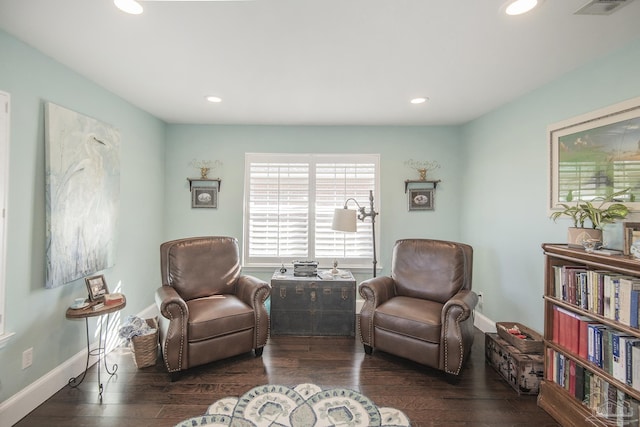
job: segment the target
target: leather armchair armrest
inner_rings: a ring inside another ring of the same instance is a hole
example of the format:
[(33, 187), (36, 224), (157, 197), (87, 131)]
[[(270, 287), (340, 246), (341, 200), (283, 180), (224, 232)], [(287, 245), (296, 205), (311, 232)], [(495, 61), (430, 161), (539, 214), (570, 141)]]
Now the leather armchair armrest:
[(474, 337), (473, 322), (473, 310), (477, 304), (478, 298), (474, 292), (469, 290), (462, 290), (444, 304), (441, 316), (442, 325), (441, 334), (441, 346), (440, 363), (441, 369), (450, 374), (458, 375), (461, 369), (464, 358), (470, 352)]
[(245, 303), (254, 309), (260, 305), (263, 305), (270, 294), (271, 288), (270, 284), (253, 276), (247, 275), (241, 275), (238, 279), (236, 289), (236, 296), (242, 300)]
[(450, 311), (455, 307), (459, 307), (460, 312), (456, 314), (457, 321), (462, 321), (467, 319), (471, 314), (478, 302), (478, 298), (474, 291), (467, 290), (462, 290), (455, 295), (445, 303), (442, 313), (442, 321), (444, 325), (446, 317), (450, 315)]
[(359, 293), (365, 300), (365, 304), (369, 303), (373, 304), (373, 309), (395, 296), (395, 287), (393, 279), (387, 275), (366, 280), (361, 283), (359, 287)]
[(164, 285), (157, 289), (155, 295), (155, 301), (161, 314), (159, 321), (159, 332), (162, 351), (165, 364), (169, 372), (179, 371), (188, 368), (187, 364), (188, 358), (188, 348), (187, 331), (189, 312), (187, 304), (171, 286)]
[[(161, 313), (165, 318), (171, 319), (172, 315), (176, 309), (183, 313), (184, 318), (188, 318), (189, 311), (185, 301), (184, 301), (173, 287), (164, 285), (157, 289), (155, 295), (155, 302)], [(172, 304), (177, 304), (177, 307), (172, 307)]]
[[(236, 296), (254, 309), (255, 323), (256, 323), (254, 339), (254, 350), (265, 346), (268, 338), (269, 324), (269, 318), (264, 303), (271, 293), (271, 285), (253, 276), (245, 275), (241, 275), (238, 280), (236, 290)], [(261, 327), (264, 323), (268, 327)]]
[(360, 331), (361, 339), (365, 347), (375, 348), (373, 326), (373, 315), (376, 307), (388, 300), (395, 295), (395, 287), (393, 279), (387, 275), (367, 280), (361, 283), (359, 287), (359, 293), (365, 300), (362, 308), (360, 312)]

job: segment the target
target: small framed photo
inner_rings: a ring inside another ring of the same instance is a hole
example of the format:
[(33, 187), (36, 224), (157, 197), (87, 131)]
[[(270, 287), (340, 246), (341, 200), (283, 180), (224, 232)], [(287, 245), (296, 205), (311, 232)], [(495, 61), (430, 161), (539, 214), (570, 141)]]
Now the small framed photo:
[(408, 202), (408, 210), (411, 211), (430, 210), (434, 210), (434, 189), (409, 189)]
[(201, 187), (194, 186), (192, 189), (192, 201), (191, 208), (217, 208), (218, 200), (218, 188), (214, 187)]
[(105, 279), (103, 275), (98, 275), (86, 278), (85, 277), (85, 281), (87, 288), (90, 301), (100, 301), (104, 300), (104, 296), (109, 293)]
[(635, 245), (638, 246), (640, 239), (640, 223), (636, 222), (623, 222), (623, 252), (624, 255), (631, 255), (631, 247)]

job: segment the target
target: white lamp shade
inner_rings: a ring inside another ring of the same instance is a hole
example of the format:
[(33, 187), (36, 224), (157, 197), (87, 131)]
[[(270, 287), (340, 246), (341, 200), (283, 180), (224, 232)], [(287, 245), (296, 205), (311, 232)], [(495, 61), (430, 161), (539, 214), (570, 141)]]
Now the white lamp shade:
[(334, 212), (332, 227), (333, 230), (347, 232), (357, 232), (357, 220), (356, 222), (357, 211), (349, 209), (337, 208)]

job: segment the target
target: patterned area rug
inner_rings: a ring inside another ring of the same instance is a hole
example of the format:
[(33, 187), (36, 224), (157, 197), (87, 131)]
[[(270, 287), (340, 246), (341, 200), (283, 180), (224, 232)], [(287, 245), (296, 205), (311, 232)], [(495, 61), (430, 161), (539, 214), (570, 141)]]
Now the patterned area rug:
[(239, 397), (228, 397), (217, 401), (208, 408), (207, 413), (181, 422), (175, 427), (218, 426), (249, 427), (299, 427), (324, 426), (367, 427), (371, 426), (408, 427), (411, 423), (402, 411), (387, 407), (377, 407), (370, 399), (356, 391), (340, 388), (324, 390), (313, 384), (301, 384), (293, 388), (280, 385), (267, 385), (256, 387)]

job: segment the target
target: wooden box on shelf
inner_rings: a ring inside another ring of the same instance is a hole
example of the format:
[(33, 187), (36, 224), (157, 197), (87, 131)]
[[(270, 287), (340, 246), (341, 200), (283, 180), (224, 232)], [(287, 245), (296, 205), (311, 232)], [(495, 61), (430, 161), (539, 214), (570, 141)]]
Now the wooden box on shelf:
[(540, 381), (543, 375), (543, 356), (540, 354), (531, 354), (523, 353), (518, 349), (510, 344), (495, 333), (485, 333), (485, 354), (486, 362), (490, 364), (511, 386), (520, 395), (534, 395), (538, 394)]
[[(564, 426), (623, 425), (637, 425), (640, 396), (640, 377), (633, 378), (633, 373), (637, 368), (640, 358), (633, 358), (633, 353), (639, 353), (631, 348), (629, 360), (626, 353), (619, 353), (624, 346), (620, 342), (637, 342), (640, 346), (640, 329), (631, 326), (619, 316), (618, 307), (627, 303), (616, 289), (622, 280), (634, 281), (640, 279), (640, 261), (628, 256), (612, 256), (595, 253), (587, 253), (584, 249), (574, 248), (559, 244), (543, 244), (545, 267), (544, 307), (545, 311), (544, 342), (545, 372), (538, 397), (538, 404)], [(622, 367), (628, 364), (632, 367), (626, 371)], [(615, 347), (616, 339), (619, 345)]]

